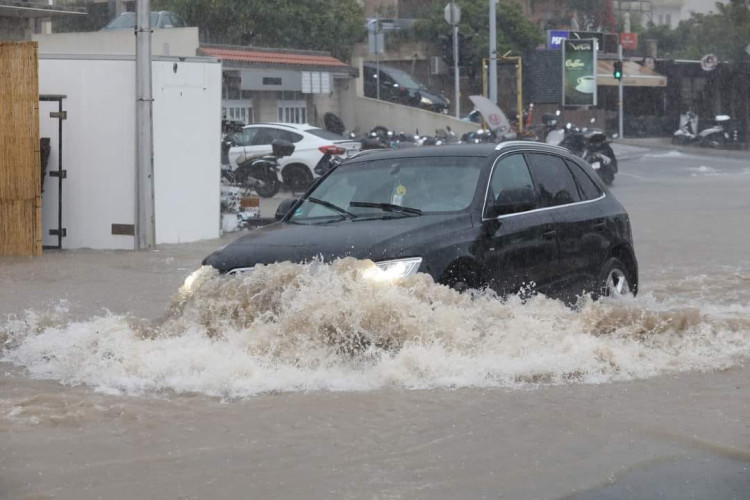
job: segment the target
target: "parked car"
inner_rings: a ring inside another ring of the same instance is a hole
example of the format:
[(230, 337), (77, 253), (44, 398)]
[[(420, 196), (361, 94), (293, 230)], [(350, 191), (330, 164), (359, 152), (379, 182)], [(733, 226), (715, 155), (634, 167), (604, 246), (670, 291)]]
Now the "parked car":
[(283, 140), (291, 142), (295, 147), (293, 154), (280, 160), (280, 180), (294, 191), (301, 192), (308, 188), (316, 176), (315, 168), (320, 162), (335, 157), (343, 159), (359, 151), (361, 147), (360, 143), (323, 129), (306, 124), (274, 123), (262, 123), (244, 126), (241, 132), (234, 134), (233, 146), (229, 150), (228, 156), (233, 168), (237, 168), (238, 159), (242, 157), (256, 156), (270, 150), (273, 140)]
[(406, 72), (400, 69), (382, 65), (379, 66), (379, 73), (376, 63), (363, 63), (364, 81), (364, 92), (366, 97), (377, 98), (377, 85), (380, 84), (380, 99), (421, 108), (436, 112), (447, 112), (450, 101), (437, 93), (429, 90), (423, 85)]
[(375, 261), (382, 277), (399, 278), (418, 272), (430, 274), (436, 282), (459, 289), (490, 287), (502, 295), (531, 290), (571, 300), (587, 291), (596, 296), (637, 292), (638, 271), (628, 214), (586, 162), (560, 147), (530, 142), (510, 141), (498, 144), (457, 145), (362, 153), (331, 170), (299, 200), (287, 200), (279, 206), (276, 222), (239, 239), (208, 256), (203, 262), (225, 273), (250, 272), (255, 265), (283, 261), (304, 262), (320, 256), (327, 261), (348, 256)]
[[(150, 14), (150, 22), (151, 28), (175, 28), (188, 27), (183, 18), (173, 12), (167, 11), (152, 11)], [(134, 29), (136, 24), (136, 17), (135, 12), (124, 12), (111, 21), (102, 29), (106, 30), (119, 29)]]

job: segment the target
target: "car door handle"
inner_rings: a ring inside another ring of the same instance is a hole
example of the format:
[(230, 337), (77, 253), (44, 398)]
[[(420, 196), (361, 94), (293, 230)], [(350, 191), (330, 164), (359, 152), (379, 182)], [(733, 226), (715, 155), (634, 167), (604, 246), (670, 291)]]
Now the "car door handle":
[(552, 231), (547, 231), (543, 233), (543, 237), (549, 239), (551, 239), (556, 237), (557, 231), (555, 230), (550, 230)]
[(595, 223), (593, 226), (594, 229), (600, 231), (606, 228), (607, 225), (606, 222), (598, 222), (600, 223)]

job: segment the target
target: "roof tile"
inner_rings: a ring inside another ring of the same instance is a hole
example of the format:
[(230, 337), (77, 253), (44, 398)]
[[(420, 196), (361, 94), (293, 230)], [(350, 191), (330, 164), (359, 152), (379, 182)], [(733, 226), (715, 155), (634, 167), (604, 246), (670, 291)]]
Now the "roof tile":
[(288, 65), (338, 67), (347, 68), (348, 65), (337, 59), (329, 55), (316, 55), (261, 51), (230, 49), (207, 47), (201, 47), (200, 51), (202, 54), (226, 60), (253, 63)]

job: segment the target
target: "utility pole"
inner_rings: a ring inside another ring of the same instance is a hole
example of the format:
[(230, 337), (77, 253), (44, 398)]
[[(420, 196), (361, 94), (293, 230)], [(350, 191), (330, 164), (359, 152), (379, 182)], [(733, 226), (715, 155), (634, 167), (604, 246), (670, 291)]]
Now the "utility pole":
[(489, 98), (493, 104), (497, 104), (497, 47), (496, 24), (496, 0), (489, 0), (489, 83)]
[(155, 247), (154, 188), (153, 163), (152, 97), (150, 0), (137, 0), (136, 9), (136, 158), (135, 195), (135, 250)]
[[(623, 106), (623, 78), (618, 79), (618, 137), (623, 139), (623, 113), (624, 115)], [(622, 45), (618, 43), (618, 60), (622, 63)], [(623, 68), (623, 77), (624, 75), (624, 66)]]
[(381, 75), (379, 70), (380, 66), (379, 61), (380, 49), (381, 51), (380, 42), (380, 31), (381, 31), (379, 19), (379, 13), (376, 13), (375, 30), (375, 44), (376, 66), (376, 99), (380, 101)]
[(458, 21), (455, 17), (455, 1), (452, 1), (452, 8), (451, 12), (453, 15), (452, 21), (453, 27), (453, 47), (454, 69), (454, 84), (455, 90), (454, 94), (455, 104), (455, 117), (460, 119), (460, 76), (459, 72), (458, 27)]

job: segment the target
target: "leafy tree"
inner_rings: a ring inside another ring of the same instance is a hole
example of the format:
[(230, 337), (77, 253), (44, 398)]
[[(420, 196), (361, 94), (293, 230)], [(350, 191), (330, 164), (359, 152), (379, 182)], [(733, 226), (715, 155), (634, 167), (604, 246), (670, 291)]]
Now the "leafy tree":
[(710, 53), (716, 54), (722, 61), (746, 62), (748, 58), (745, 48), (750, 42), (750, 9), (744, 0), (731, 0), (726, 4), (716, 3), (716, 13), (702, 14), (693, 13), (689, 19), (681, 22), (676, 29), (670, 29), (666, 26), (656, 26), (652, 25), (640, 36), (644, 39), (656, 39), (660, 57), (698, 59), (704, 55)]
[(365, 19), (363, 10), (356, 0), (160, 0), (154, 3), (167, 10), (172, 10), (183, 16), (190, 25), (199, 27), (202, 42), (244, 45), (250, 44), (258, 46), (330, 51), (336, 57), (348, 60), (353, 45), (363, 39), (365, 32)]
[[(544, 43), (544, 37), (540, 29), (525, 17), (520, 7), (514, 3), (498, 3), (496, 8), (497, 38), (497, 54), (501, 55), (509, 50), (518, 54)], [(482, 57), (488, 57), (489, 43), (488, 2), (484, 0), (458, 0), (456, 3), (461, 7), (461, 20), (459, 30), (468, 40), (463, 60), (471, 76), (480, 68)], [(450, 34), (450, 28), (444, 18), (445, 3), (435, 2), (429, 18), (415, 24), (415, 34), (418, 38), (436, 41), (441, 36)]]

